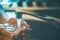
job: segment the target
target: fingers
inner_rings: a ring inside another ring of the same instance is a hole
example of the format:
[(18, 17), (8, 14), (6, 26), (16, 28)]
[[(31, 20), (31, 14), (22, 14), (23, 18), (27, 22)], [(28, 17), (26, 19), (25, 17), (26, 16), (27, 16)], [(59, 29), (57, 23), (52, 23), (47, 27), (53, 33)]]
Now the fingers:
[(29, 27), (23, 26), (22, 29), (24, 31), (29, 30), (29, 31), (33, 30)]

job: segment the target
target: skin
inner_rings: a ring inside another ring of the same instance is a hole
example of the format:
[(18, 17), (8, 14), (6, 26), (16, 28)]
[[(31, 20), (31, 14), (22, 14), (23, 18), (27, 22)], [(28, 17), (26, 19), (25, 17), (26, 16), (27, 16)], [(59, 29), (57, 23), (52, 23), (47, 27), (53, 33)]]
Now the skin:
[[(9, 33), (4, 29), (2, 29), (1, 33), (6, 36), (8, 37), (6, 38), (11, 38), (12, 39), (15, 35), (16, 37), (22, 32), (20, 31), (32, 30), (28, 24), (27, 23), (25, 24), (23, 19), (21, 22), (21, 28), (19, 28), (17, 27), (17, 23), (16, 19), (12, 18), (11, 19), (7, 21), (3, 18), (1, 14), (0, 15), (0, 23), (5, 24), (3, 23), (8, 23), (12, 25), (17, 29), (20, 30), (18, 32), (14, 34), (10, 33)], [(10, 36), (6, 35), (8, 34), (12, 35)], [(24, 26), (26, 27), (23, 27)], [(0, 30), (1, 30), (1, 29), (0, 28)]]

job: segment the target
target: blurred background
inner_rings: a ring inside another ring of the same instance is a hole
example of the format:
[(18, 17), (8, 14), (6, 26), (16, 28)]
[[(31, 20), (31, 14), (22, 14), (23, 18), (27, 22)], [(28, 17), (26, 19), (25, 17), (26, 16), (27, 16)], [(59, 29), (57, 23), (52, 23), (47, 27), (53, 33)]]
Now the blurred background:
[[(22, 18), (29, 24), (32, 29), (31, 33), (30, 34), (29, 40), (60, 40), (60, 0), (7, 0), (3, 1), (5, 0), (0, 0), (0, 5), (2, 5), (4, 9), (5, 10), (11, 10), (9, 11), (14, 10), (17, 12), (15, 13), (22, 13)], [(7, 12), (8, 11), (6, 11), (6, 12)]]

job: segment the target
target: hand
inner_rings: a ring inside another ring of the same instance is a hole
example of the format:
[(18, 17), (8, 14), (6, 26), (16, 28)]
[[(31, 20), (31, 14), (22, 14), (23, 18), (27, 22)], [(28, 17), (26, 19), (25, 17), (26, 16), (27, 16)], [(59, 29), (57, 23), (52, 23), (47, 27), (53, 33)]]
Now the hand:
[(28, 24), (24, 24), (22, 27), (23, 32), (24, 31), (28, 30), (31, 31), (32, 30)]

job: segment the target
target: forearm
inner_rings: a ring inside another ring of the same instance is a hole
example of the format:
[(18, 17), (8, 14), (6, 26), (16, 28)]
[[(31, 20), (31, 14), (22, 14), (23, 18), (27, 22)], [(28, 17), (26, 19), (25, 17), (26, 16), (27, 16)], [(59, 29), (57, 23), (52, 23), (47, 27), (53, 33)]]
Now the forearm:
[(2, 34), (6, 36), (7, 37), (12, 39), (14, 36), (14, 34), (6, 31), (6, 30), (2, 28), (1, 33)]

